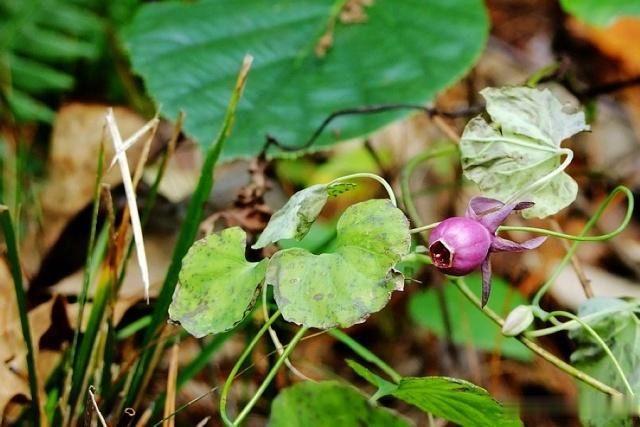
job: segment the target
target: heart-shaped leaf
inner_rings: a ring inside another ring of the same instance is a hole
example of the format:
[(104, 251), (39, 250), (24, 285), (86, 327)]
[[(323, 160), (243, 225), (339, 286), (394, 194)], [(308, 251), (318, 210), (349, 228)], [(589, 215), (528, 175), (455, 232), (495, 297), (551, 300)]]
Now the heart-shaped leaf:
[(263, 248), (268, 245), (284, 239), (291, 239), (300, 240), (306, 235), (327, 201), (328, 195), (327, 185), (320, 184), (309, 187), (294, 194), (282, 208), (273, 214), (269, 222), (257, 242), (251, 247), (255, 249)]
[(369, 200), (349, 207), (340, 218), (337, 227), (337, 240), (334, 252), (316, 255), (300, 248), (292, 248), (278, 252), (270, 259), (265, 282), (274, 286), (274, 298), (285, 319), (305, 326), (325, 329), (337, 326), (346, 327), (363, 321), (369, 314), (380, 310), (386, 305), (393, 290), (402, 288), (405, 278), (392, 267), (409, 252), (411, 239), (408, 222), (403, 213), (388, 200)]
[(321, 382), (301, 382), (282, 391), (273, 401), (271, 408), (270, 427), (300, 427), (323, 426), (358, 427), (366, 426), (371, 427), (407, 427), (411, 425), (407, 420), (387, 409), (368, 402), (365, 396), (353, 387), (333, 381), (325, 381)]
[[(424, 103), (461, 77), (472, 66), (484, 47), (488, 31), (488, 19), (482, 0), (378, 0), (364, 7), (357, 23), (340, 17), (334, 0), (204, 0), (197, 2), (155, 2), (141, 7), (125, 37), (134, 69), (144, 78), (147, 89), (168, 117), (176, 117), (181, 110), (186, 112), (185, 130), (201, 144), (208, 146), (224, 113), (226, 95), (233, 83), (236, 66), (247, 52), (256, 58), (237, 116), (238, 125), (222, 155), (223, 159), (253, 156), (261, 152), (267, 133), (289, 146), (301, 146), (330, 113), (340, 109), (382, 103)], [(336, 121), (322, 135), (317, 145), (326, 145), (368, 133), (407, 113), (401, 112), (347, 118)]]
[(191, 334), (196, 337), (227, 331), (239, 323), (253, 306), (259, 285), (264, 277), (267, 264), (267, 259), (257, 263), (248, 262), (245, 258), (246, 238), (245, 232), (237, 226), (223, 230), (220, 234), (212, 234), (194, 243), (183, 260), (183, 264), (179, 277), (179, 283), (174, 293), (172, 302), (169, 308), (170, 319), (179, 322)]
[(589, 129), (585, 122), (584, 113), (567, 111), (567, 107), (560, 103), (548, 89), (542, 90), (523, 87), (486, 88), (481, 92), (487, 103), (487, 110), (493, 121), (488, 123), (480, 116), (473, 119), (466, 126), (460, 144), (462, 166), (466, 177), (476, 183), (485, 196), (505, 201), (527, 189), (520, 199), (535, 202), (533, 207), (522, 212), (524, 217), (544, 217), (554, 214), (574, 201), (577, 194), (577, 184), (570, 176), (563, 172), (534, 188), (528, 188), (531, 184), (555, 171), (560, 165), (563, 152), (560, 148), (561, 141), (578, 132)]

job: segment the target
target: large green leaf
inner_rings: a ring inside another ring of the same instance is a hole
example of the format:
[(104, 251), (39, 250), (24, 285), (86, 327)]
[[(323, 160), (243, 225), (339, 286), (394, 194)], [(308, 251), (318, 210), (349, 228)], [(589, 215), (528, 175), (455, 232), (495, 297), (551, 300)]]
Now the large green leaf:
[(562, 162), (561, 141), (583, 130), (588, 130), (583, 112), (570, 112), (548, 89), (542, 90), (523, 87), (485, 88), (481, 93), (486, 100), (488, 112), (493, 122), (488, 124), (481, 115), (473, 119), (466, 126), (460, 144), (462, 166), (466, 177), (476, 183), (486, 196), (506, 201), (518, 195), (527, 200), (535, 202), (535, 206), (524, 211), (522, 216), (542, 218), (554, 214), (574, 201), (577, 194), (577, 184), (570, 176), (563, 172), (533, 189), (531, 184), (555, 171)]
[(179, 322), (191, 334), (197, 338), (208, 334), (224, 332), (232, 328), (244, 318), (254, 302), (258, 286), (264, 277), (267, 264), (266, 259), (258, 263), (247, 262), (245, 258), (246, 234), (241, 228), (235, 227), (223, 230), (220, 234), (212, 234), (194, 243), (183, 260), (182, 268), (179, 277), (179, 283), (174, 293), (173, 300), (169, 308), (170, 319)]
[[(444, 296), (451, 322), (452, 338), (454, 342), (460, 345), (472, 344), (478, 348), (489, 352), (500, 351), (503, 356), (525, 361), (531, 361), (533, 357), (532, 353), (522, 344), (513, 337), (506, 337), (501, 334), (501, 330), (476, 307), (471, 303), (452, 285), (444, 287)], [(441, 338), (446, 337), (446, 331), (440, 304), (435, 289), (430, 289), (413, 295), (409, 305), (409, 312), (413, 320), (418, 324), (428, 329)], [(516, 306), (528, 304), (525, 300), (517, 291), (513, 290), (500, 278), (492, 277), (492, 297), (487, 306), (500, 313), (507, 314)], [(472, 288), (481, 289), (481, 278), (476, 274), (466, 277), (468, 282)]]
[(298, 192), (294, 194), (282, 208), (274, 213), (266, 227), (256, 243), (252, 247), (255, 249), (261, 248), (284, 239), (291, 239), (300, 240), (306, 235), (327, 201), (328, 195), (327, 185), (314, 185)]
[(315, 255), (301, 248), (293, 248), (280, 251), (273, 256), (267, 269), (266, 282), (274, 286), (274, 298), (285, 319), (305, 326), (325, 329), (337, 326), (346, 327), (363, 321), (369, 314), (380, 310), (386, 305), (393, 290), (402, 288), (405, 278), (393, 269), (394, 265), (409, 252), (411, 240), (408, 223), (403, 213), (388, 200), (375, 199), (350, 206), (341, 217), (337, 226), (337, 241), (333, 252)]
[[(613, 309), (619, 309), (613, 314), (609, 313), (586, 321), (601, 337), (610, 348), (625, 373), (636, 396), (640, 395), (640, 320), (633, 308), (638, 309), (638, 301), (634, 305), (618, 299), (610, 298), (593, 298), (586, 301), (579, 309), (579, 317), (584, 317), (602, 311), (609, 312)], [(623, 392), (626, 390), (623, 381), (602, 348), (586, 330), (579, 328), (569, 334), (578, 345), (571, 357), (575, 367), (611, 386)], [(617, 413), (609, 397), (585, 384), (579, 382), (579, 404), (581, 421), (586, 426), (601, 427), (634, 426), (631, 416), (624, 412), (624, 407)], [(640, 401), (636, 400), (635, 411), (637, 413)]]
[(584, 21), (591, 24), (601, 26), (606, 26), (611, 24), (619, 18), (626, 16), (636, 16), (640, 15), (640, 2), (637, 0), (559, 0), (564, 10)]
[[(328, 0), (208, 0), (197, 2), (172, 2), (148, 4), (141, 8), (125, 37), (134, 69), (144, 78), (148, 90), (168, 117), (175, 117), (180, 110), (187, 111), (185, 130), (202, 144), (208, 144), (223, 113), (225, 95), (232, 86), (235, 66), (246, 52), (255, 57), (252, 73), (237, 115), (239, 125), (223, 154), (224, 158), (254, 156), (262, 150), (266, 134), (271, 134), (285, 144), (295, 146), (303, 144), (330, 113), (342, 108), (381, 103), (407, 102), (422, 103), (432, 99), (437, 92), (456, 81), (472, 66), (485, 45), (488, 28), (486, 12), (482, 0), (377, 0), (364, 9), (366, 22), (346, 24), (335, 18), (340, 1)], [(401, 113), (346, 118), (334, 123), (317, 144), (325, 146), (352, 137), (368, 133), (398, 117)], [(316, 54), (314, 47), (333, 22), (332, 43), (324, 56)]]
[(464, 380), (445, 377), (426, 377), (416, 378), (408, 377), (401, 380), (397, 388), (390, 394), (418, 407), (424, 411), (453, 422), (463, 426), (489, 427), (502, 426), (522, 426), (521, 422), (514, 411), (507, 409), (497, 401), (484, 389)]
[(371, 427), (407, 427), (411, 425), (408, 421), (385, 408), (369, 403), (364, 395), (352, 387), (333, 381), (325, 381), (321, 382), (302, 382), (288, 388), (281, 392), (272, 402), (269, 426), (274, 427), (321, 427), (325, 426), (358, 427), (366, 426)]

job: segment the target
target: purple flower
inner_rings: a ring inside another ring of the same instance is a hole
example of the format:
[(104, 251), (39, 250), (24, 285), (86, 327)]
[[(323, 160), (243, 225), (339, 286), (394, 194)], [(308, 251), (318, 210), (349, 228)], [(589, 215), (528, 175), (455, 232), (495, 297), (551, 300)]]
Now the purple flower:
[(444, 273), (455, 276), (464, 276), (480, 267), (482, 271), (483, 286), (482, 291), (482, 307), (486, 305), (490, 292), (491, 267), (489, 258), (490, 252), (515, 252), (537, 248), (545, 241), (546, 237), (539, 237), (528, 240), (522, 243), (517, 243), (500, 237), (496, 235), (498, 228), (512, 211), (525, 209), (534, 206), (532, 202), (511, 203), (507, 205), (497, 200), (484, 197), (475, 197), (470, 200), (467, 211), (464, 217), (451, 217), (441, 222), (431, 233), (429, 240), (429, 247), (430, 255), (435, 266)]

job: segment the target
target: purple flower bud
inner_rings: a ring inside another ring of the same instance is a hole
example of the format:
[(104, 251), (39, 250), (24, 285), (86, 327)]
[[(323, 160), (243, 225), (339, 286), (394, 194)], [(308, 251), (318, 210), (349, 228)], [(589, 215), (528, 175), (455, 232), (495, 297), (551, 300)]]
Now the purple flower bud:
[(479, 268), (487, 257), (492, 241), (492, 237), (487, 228), (477, 221), (469, 218), (461, 217), (451, 217), (442, 222), (431, 232), (429, 242), (429, 249), (434, 265), (443, 272), (450, 275), (460, 276), (465, 275)]
[(465, 217), (451, 217), (441, 222), (431, 233), (429, 241), (429, 251), (434, 265), (440, 270), (446, 274), (457, 276), (465, 275), (481, 267), (483, 281), (482, 292), (482, 307), (487, 303), (490, 291), (491, 267), (489, 260), (490, 252), (515, 252), (537, 248), (545, 241), (546, 237), (538, 237), (521, 243), (517, 243), (500, 237), (496, 235), (499, 226), (512, 211), (526, 209), (533, 206), (533, 202), (526, 202), (514, 203), (507, 205), (497, 200), (484, 197), (471, 198)]

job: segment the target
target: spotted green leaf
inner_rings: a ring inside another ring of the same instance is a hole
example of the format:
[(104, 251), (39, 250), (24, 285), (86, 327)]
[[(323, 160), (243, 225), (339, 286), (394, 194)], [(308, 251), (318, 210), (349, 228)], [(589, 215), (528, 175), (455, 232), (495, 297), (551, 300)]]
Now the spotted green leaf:
[(577, 194), (577, 183), (567, 174), (562, 172), (541, 184), (531, 187), (533, 183), (557, 170), (563, 161), (560, 145), (563, 140), (581, 131), (589, 129), (583, 112), (570, 111), (547, 89), (541, 90), (523, 87), (485, 88), (481, 93), (486, 100), (486, 108), (493, 122), (489, 123), (481, 116), (475, 117), (466, 126), (460, 144), (462, 165), (465, 177), (476, 183), (485, 196), (507, 201), (516, 196), (520, 200), (533, 201), (536, 205), (522, 212), (524, 216), (542, 218), (556, 213), (574, 201)]
[(404, 214), (389, 201), (376, 199), (352, 205), (342, 215), (337, 226), (337, 241), (333, 252), (315, 255), (302, 248), (293, 248), (280, 251), (273, 256), (267, 269), (266, 282), (274, 286), (274, 298), (285, 319), (305, 326), (324, 329), (337, 326), (346, 327), (364, 321), (369, 314), (381, 310), (387, 303), (392, 291), (403, 287), (404, 277), (392, 268), (409, 250), (411, 241), (408, 222)]
[(270, 427), (300, 427), (323, 426), (358, 427), (366, 426), (371, 427), (407, 427), (411, 425), (407, 420), (387, 409), (368, 402), (366, 397), (353, 387), (334, 381), (325, 381), (321, 382), (301, 382), (282, 391), (274, 400), (271, 407)]
[(251, 248), (257, 249), (261, 248), (284, 239), (291, 239), (300, 240), (306, 235), (319, 214), (326, 203), (328, 196), (327, 185), (314, 185), (294, 194), (282, 208), (273, 214), (267, 226), (257, 241)]
[(183, 260), (182, 268), (179, 277), (179, 283), (174, 293), (172, 302), (169, 308), (170, 319), (178, 322), (191, 334), (197, 338), (208, 334), (224, 332), (232, 328), (244, 318), (254, 303), (258, 286), (264, 278), (267, 263), (266, 259), (256, 263), (248, 262), (245, 258), (246, 234), (241, 228), (233, 227), (224, 230), (220, 233), (210, 235), (194, 243)]

